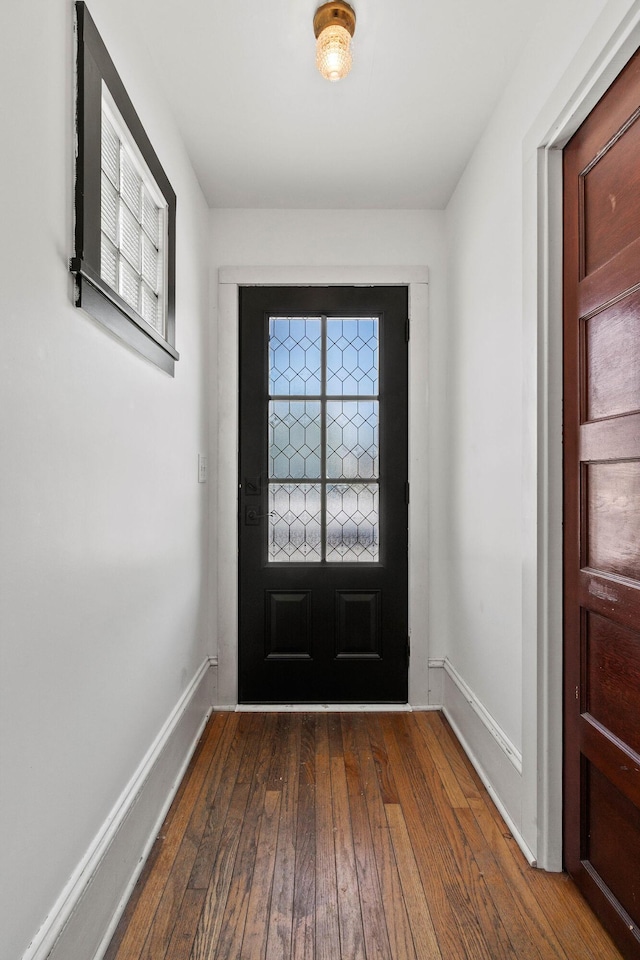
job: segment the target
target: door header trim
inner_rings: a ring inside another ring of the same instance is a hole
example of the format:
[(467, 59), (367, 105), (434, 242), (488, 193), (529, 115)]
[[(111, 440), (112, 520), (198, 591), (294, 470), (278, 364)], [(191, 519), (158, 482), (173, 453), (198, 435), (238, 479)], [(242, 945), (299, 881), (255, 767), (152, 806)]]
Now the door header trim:
[(413, 266), (345, 266), (281, 267), (258, 266), (236, 267), (230, 266), (220, 267), (218, 271), (218, 280), (220, 284), (232, 284), (240, 286), (358, 286), (403, 286), (411, 284), (429, 284), (429, 272), (427, 266)]

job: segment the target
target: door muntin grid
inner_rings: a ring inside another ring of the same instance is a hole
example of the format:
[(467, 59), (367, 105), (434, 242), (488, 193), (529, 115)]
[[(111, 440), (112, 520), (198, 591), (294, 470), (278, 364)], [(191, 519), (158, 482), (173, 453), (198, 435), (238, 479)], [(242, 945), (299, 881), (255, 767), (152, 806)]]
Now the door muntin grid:
[(268, 505), (268, 563), (378, 563), (380, 556), (379, 478), (380, 470), (379, 439), (379, 361), (380, 319), (376, 316), (350, 317), (295, 317), (269, 316), (268, 399), (269, 458)]

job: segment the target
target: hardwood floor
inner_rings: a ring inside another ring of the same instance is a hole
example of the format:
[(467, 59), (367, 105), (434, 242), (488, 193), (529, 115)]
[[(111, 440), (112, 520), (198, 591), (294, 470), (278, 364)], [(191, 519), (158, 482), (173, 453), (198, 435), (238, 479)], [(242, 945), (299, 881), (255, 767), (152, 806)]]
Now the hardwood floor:
[(217, 713), (212, 716), (132, 897), (106, 954), (106, 960), (368, 960), (619, 960), (619, 954), (567, 876), (530, 869), (442, 716), (436, 713), (359, 714)]

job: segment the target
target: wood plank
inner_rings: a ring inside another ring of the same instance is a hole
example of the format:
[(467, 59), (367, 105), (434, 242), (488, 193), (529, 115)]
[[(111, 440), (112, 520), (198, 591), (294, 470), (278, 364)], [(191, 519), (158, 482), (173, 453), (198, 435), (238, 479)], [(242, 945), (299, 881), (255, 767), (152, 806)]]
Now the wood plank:
[(193, 810), (205, 782), (212, 760), (216, 744), (228, 720), (224, 713), (213, 714), (208, 724), (204, 736), (204, 743), (196, 764), (190, 775), (179, 805), (171, 817), (162, 842), (162, 847), (156, 859), (155, 869), (148, 878), (118, 949), (117, 960), (138, 960), (141, 954), (172, 868), (181, 845)]
[[(486, 921), (482, 924), (485, 938), (492, 953), (497, 956), (511, 957), (514, 953), (514, 947), (493, 898), (491, 888), (479, 863), (479, 856), (488, 866), (489, 860), (484, 844), (478, 847), (472, 844), (457, 815), (460, 809), (452, 805), (446, 789), (446, 771), (436, 764), (430, 751), (420, 733), (427, 722), (423, 714), (413, 714), (406, 722), (408, 741), (412, 744), (419, 762), (420, 780), (433, 802), (436, 815), (439, 819), (452, 818), (458, 829), (448, 831), (449, 841), (459, 840), (457, 847), (452, 843), (457, 864), (461, 867), (464, 890), (473, 904), (477, 915), (486, 917)], [(457, 883), (455, 896), (460, 895), (461, 889)]]
[(315, 960), (315, 911), (316, 889), (316, 834), (315, 787), (307, 783), (299, 785), (298, 799), (293, 912), (291, 946), (291, 957), (295, 960)]
[(213, 960), (216, 953), (239, 846), (241, 833), (244, 827), (246, 810), (251, 784), (236, 782), (213, 864), (204, 904), (193, 945), (191, 960)]
[[(425, 785), (414, 747), (406, 734), (406, 720), (400, 715), (390, 715), (380, 719), (397, 784), (403, 812), (415, 849), (424, 849), (429, 854), (418, 859), (421, 879), (429, 902), (443, 960), (464, 960), (469, 957), (491, 960), (505, 956), (504, 943), (497, 938), (493, 918), (487, 917), (485, 892), (479, 890), (477, 871), (464, 847), (457, 824), (451, 814), (442, 818), (434, 808), (434, 799)], [(475, 913), (480, 908), (480, 917)]]
[(316, 741), (315, 764), (316, 787), (315, 808), (316, 866), (315, 899), (315, 946), (316, 960), (336, 960), (340, 955), (340, 942), (338, 912), (338, 900), (335, 859), (333, 806), (332, 802), (331, 789), (328, 728), (326, 715), (318, 714), (316, 720)]
[(195, 890), (187, 888), (182, 899), (179, 912), (174, 923), (171, 938), (165, 956), (165, 960), (189, 960), (195, 938), (198, 925), (204, 904), (206, 891), (201, 889)]
[(247, 737), (241, 723), (237, 722), (232, 728), (234, 736), (224, 765), (220, 768), (218, 781), (219, 789), (208, 801), (208, 817), (189, 880), (189, 887), (195, 889), (208, 889), (212, 871), (234, 789), (242, 771), (243, 775), (240, 782), (247, 782), (247, 771), (249, 776), (255, 765), (259, 743), (254, 737)]
[(226, 763), (236, 727), (235, 715), (226, 714), (224, 724), (212, 755), (208, 776), (194, 805), (185, 833), (163, 892), (141, 954), (141, 960), (161, 960), (165, 955), (174, 927), (182, 908), (182, 903), (205, 829), (210, 807), (213, 802)]
[(281, 795), (280, 821), (269, 918), (267, 953), (269, 960), (285, 960), (290, 957), (291, 951), (296, 854), (297, 809), (299, 782), (301, 725), (291, 720), (292, 714), (283, 715), (283, 722), (278, 732), (279, 742), (285, 746), (280, 752), (282, 763), (273, 771), (272, 782), (274, 788), (280, 787)]
[(373, 722), (368, 725), (368, 734), (372, 758), (374, 762), (381, 796), (384, 804), (399, 802), (393, 775), (384, 743), (384, 739), (379, 725)]
[(281, 745), (277, 738), (279, 715), (271, 712), (264, 716), (264, 726), (260, 744), (260, 748), (251, 780), (255, 784), (268, 784), (272, 778), (272, 771), (278, 763), (281, 752)]
[(462, 792), (466, 800), (473, 799), (488, 795), (486, 789), (465, 754), (450, 725), (442, 713), (430, 712), (428, 719), (431, 728), (441, 745)]
[(275, 714), (274, 749), (269, 770), (269, 789), (281, 790), (289, 773), (289, 762), (290, 758), (288, 752), (290, 730), (291, 732), (293, 714), (284, 712)]
[(217, 939), (216, 960), (224, 960), (230, 956), (240, 957), (252, 880), (259, 831), (266, 790), (264, 785), (259, 785), (254, 789), (246, 811), (245, 818), (239, 831), (239, 842), (232, 876), (228, 891), (220, 928)]
[(412, 930), (416, 952), (420, 960), (441, 960), (442, 956), (438, 943), (429, 907), (425, 893), (401, 806), (397, 804), (386, 804), (385, 810), (399, 869), (403, 894), (409, 913), (412, 918)]
[(340, 755), (332, 755), (330, 760), (331, 780), (331, 789), (333, 802), (334, 824), (335, 864), (338, 893), (338, 910), (341, 948), (344, 956), (358, 960), (365, 960), (365, 950), (357, 871), (342, 744), (339, 715), (334, 714), (330, 719), (331, 736), (340, 742)]
[(394, 960), (416, 960), (411, 924), (403, 896), (401, 882), (385, 811), (381, 789), (373, 759), (376, 752), (376, 744), (382, 744), (383, 739), (378, 720), (374, 714), (367, 717), (358, 717), (353, 721), (361, 773), (361, 779), (373, 840), (376, 863), (384, 909), (385, 922), (392, 954)]
[[(277, 719), (274, 714), (269, 714), (263, 718), (260, 744), (250, 785), (250, 795), (241, 829), (237, 853), (221, 926), (215, 957), (219, 960), (240, 956), (251, 888), (260, 826), (265, 801), (266, 787), (275, 746), (274, 732), (276, 728)], [(258, 720), (260, 715), (253, 715)]]
[(237, 779), (239, 783), (252, 783), (254, 779), (255, 768), (258, 751), (262, 738), (266, 715), (252, 713), (240, 714), (239, 727), (242, 731), (246, 745)]
[(417, 726), (418, 731), (436, 767), (440, 778), (445, 788), (450, 806), (454, 809), (469, 807), (467, 799), (446, 753), (438, 736), (436, 735), (431, 717), (435, 715), (432, 711), (420, 716), (420, 722)]
[(362, 922), (367, 960), (392, 960), (391, 948), (384, 918), (385, 908), (381, 893), (374, 848), (361, 774), (355, 734), (354, 714), (345, 714), (341, 720), (344, 759), (355, 856)]
[(492, 847), (488, 844), (479, 828), (472, 810), (468, 806), (456, 809), (456, 817), (464, 831), (467, 842), (474, 853), (474, 857), (509, 940), (520, 960), (546, 960), (552, 956), (560, 960), (559, 955), (549, 943), (543, 939), (541, 949), (538, 948), (538, 941), (533, 939), (524, 914), (505, 875), (502, 865)]
[(250, 892), (247, 907), (247, 919), (245, 924), (240, 956), (241, 960), (264, 960), (266, 953), (269, 923), (269, 907), (271, 898), (279, 828), (279, 821), (281, 802), (281, 791), (266, 790), (258, 840)]
[(315, 735), (315, 715), (306, 713), (301, 715), (299, 720), (300, 726), (300, 762), (299, 781), (300, 785), (315, 785), (315, 752), (316, 748)]

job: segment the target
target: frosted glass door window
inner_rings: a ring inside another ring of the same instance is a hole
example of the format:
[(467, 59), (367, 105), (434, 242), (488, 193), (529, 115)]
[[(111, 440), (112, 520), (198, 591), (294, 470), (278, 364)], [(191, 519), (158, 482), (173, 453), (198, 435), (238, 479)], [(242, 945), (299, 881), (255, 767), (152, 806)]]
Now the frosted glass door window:
[(268, 558), (270, 562), (345, 563), (378, 562), (379, 556), (379, 319), (375, 317), (269, 317), (269, 517)]

